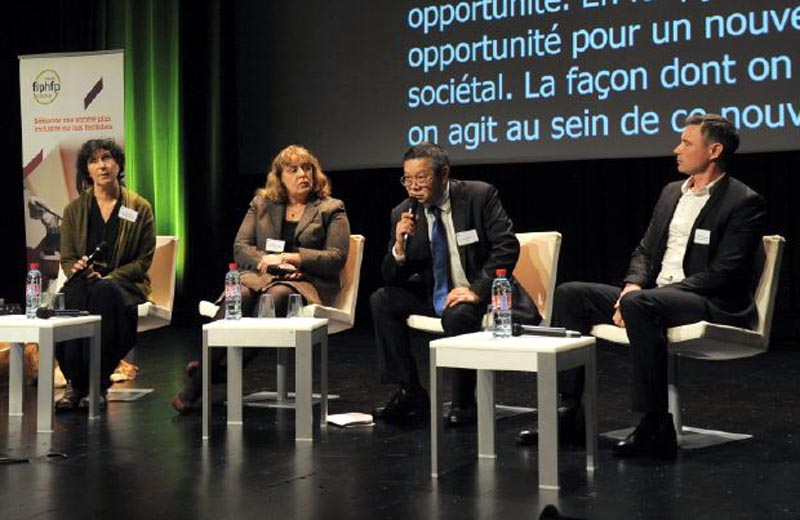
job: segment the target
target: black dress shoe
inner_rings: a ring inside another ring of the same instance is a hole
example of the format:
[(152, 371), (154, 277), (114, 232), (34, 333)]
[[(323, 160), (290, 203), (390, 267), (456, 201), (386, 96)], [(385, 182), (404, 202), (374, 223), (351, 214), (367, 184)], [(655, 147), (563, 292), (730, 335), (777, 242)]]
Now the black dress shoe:
[(646, 415), (632, 433), (613, 447), (614, 455), (620, 458), (649, 458), (665, 460), (674, 460), (677, 456), (677, 440), (671, 413), (655, 418)]
[[(573, 406), (563, 406), (558, 408), (558, 433), (559, 443), (566, 445), (579, 446), (585, 446), (585, 421), (583, 409), (582, 405), (575, 405)], [(515, 437), (517, 444), (521, 446), (533, 446), (538, 444), (538, 429), (531, 428), (519, 431)]]
[[(101, 391), (98, 397), (98, 407), (102, 410), (106, 408), (107, 400), (107, 395), (108, 391), (106, 389)], [(80, 399), (78, 404), (78, 408), (82, 410), (89, 410), (89, 398), (87, 394)]]
[(562, 515), (555, 506), (551, 505), (547, 505), (542, 511), (538, 519), (539, 520), (582, 520), (579, 519)]
[(470, 406), (451, 406), (451, 408), (444, 418), (446, 424), (453, 427), (475, 424), (477, 421), (477, 409), (475, 405)]
[(187, 415), (201, 410), (202, 406), (202, 399), (192, 400), (185, 399), (183, 392), (178, 392), (172, 399), (170, 403), (174, 410), (183, 415)]
[(69, 383), (68, 383), (62, 396), (55, 403), (56, 412), (60, 412), (77, 410), (81, 400), (86, 396), (86, 393), (76, 389)]
[(200, 361), (194, 360), (188, 363), (184, 370), (187, 377), (192, 378), (196, 372), (200, 369)]
[(377, 407), (373, 411), (374, 418), (380, 419), (389, 422), (397, 422), (419, 417), (428, 416), (430, 408), (430, 401), (427, 393), (423, 388), (419, 387), (415, 388), (402, 386), (384, 406)]

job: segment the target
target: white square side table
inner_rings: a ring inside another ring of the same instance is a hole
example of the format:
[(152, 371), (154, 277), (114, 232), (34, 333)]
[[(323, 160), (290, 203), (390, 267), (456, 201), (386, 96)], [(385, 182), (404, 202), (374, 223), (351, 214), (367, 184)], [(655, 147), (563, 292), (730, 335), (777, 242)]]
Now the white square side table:
[(96, 419), (99, 415), (101, 336), (101, 316), (57, 317), (49, 319), (27, 319), (25, 315), (0, 316), (0, 341), (12, 342), (10, 355), (9, 374), (9, 416), (19, 416), (23, 415), (22, 404), (24, 357), (24, 344), (29, 342), (38, 343), (40, 360), (38, 371), (37, 406), (37, 433), (48, 433), (53, 431), (53, 400), (54, 347), (56, 343), (74, 339), (89, 338), (90, 344), (89, 419)]
[(204, 441), (210, 438), (211, 412), (210, 348), (224, 347), (228, 350), (227, 369), (228, 378), (227, 385), (228, 416), (227, 421), (229, 426), (242, 424), (242, 348), (268, 348), (291, 349), (296, 350), (295, 371), (296, 414), (295, 421), (296, 428), (295, 437), (296, 442), (313, 442), (313, 409), (312, 394), (314, 346), (320, 345), (320, 374), (321, 396), (320, 425), (324, 426), (328, 414), (327, 391), (327, 319), (298, 317), (294, 318), (243, 318), (239, 320), (219, 320), (203, 325), (203, 340), (202, 363), (203, 376), (202, 435)]
[(595, 339), (590, 336), (571, 338), (536, 336), (524, 336), (504, 338), (493, 338), (491, 332), (479, 332), (439, 339), (430, 342), (431, 392), (431, 472), (433, 479), (440, 476), (439, 456), (442, 437), (441, 417), (443, 412), (442, 389), (442, 368), (477, 369), (478, 443), (478, 457), (495, 459), (494, 372), (499, 370), (537, 372), (539, 485), (543, 489), (558, 490), (558, 401), (557, 372), (580, 366), (585, 366), (585, 384), (583, 402), (586, 418), (586, 439), (587, 471), (592, 472), (597, 468), (597, 424)]

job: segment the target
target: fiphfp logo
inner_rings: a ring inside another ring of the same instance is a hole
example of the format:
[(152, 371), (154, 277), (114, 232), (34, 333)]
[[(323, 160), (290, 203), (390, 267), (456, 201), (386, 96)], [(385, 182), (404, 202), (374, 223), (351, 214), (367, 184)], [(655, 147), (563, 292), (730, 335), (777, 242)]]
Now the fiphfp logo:
[(50, 104), (55, 101), (61, 89), (61, 81), (57, 72), (51, 69), (47, 69), (40, 72), (32, 84), (32, 88), (33, 96), (37, 103), (44, 105)]

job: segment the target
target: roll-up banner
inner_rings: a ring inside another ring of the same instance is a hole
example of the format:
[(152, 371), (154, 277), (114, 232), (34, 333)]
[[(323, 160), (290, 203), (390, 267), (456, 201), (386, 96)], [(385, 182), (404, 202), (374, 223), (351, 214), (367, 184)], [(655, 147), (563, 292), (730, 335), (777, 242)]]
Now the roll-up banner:
[(78, 195), (76, 180), (76, 156), (83, 142), (95, 138), (111, 138), (124, 148), (124, 55), (122, 50), (89, 53), (51, 54), (19, 56), (23, 179), (27, 262), (39, 262), (46, 288), (58, 276), (60, 257), (59, 251), (60, 235), (59, 227), (65, 206)]

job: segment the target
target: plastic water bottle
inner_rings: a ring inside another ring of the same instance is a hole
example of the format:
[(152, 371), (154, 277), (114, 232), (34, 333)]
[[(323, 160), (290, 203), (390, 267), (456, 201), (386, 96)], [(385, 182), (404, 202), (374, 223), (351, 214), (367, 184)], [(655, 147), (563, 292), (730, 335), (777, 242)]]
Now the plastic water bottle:
[(228, 272), (225, 277), (225, 319), (232, 320), (236, 320), (241, 319), (242, 315), (241, 308), (242, 303), (241, 290), (241, 277), (236, 263), (230, 263)]
[(42, 277), (38, 263), (30, 263), (26, 279), (26, 315), (28, 319), (36, 318), (36, 310), (41, 306), (42, 283)]
[(506, 277), (506, 269), (497, 269), (495, 278), (492, 285), (492, 302), (494, 313), (494, 320), (493, 337), (510, 337), (512, 334), (512, 290), (510, 281)]

